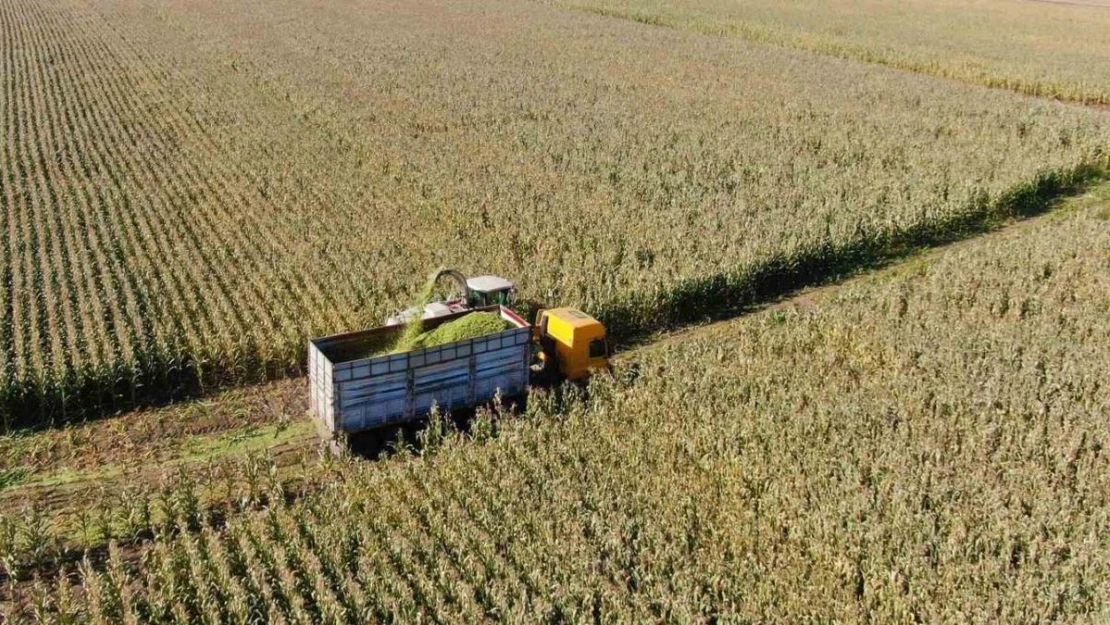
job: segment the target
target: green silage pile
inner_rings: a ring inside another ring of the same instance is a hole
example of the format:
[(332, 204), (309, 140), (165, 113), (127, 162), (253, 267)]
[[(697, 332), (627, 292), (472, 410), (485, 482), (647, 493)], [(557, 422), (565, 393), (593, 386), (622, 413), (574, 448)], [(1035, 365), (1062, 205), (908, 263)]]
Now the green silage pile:
[(356, 341), (329, 347), (328, 357), (334, 362), (346, 362), (405, 352), (493, 334), (516, 327), (496, 314), (483, 312), (474, 312), (424, 332), (410, 330), (412, 323), (398, 336), (386, 334), (360, 338)]
[(515, 327), (511, 323), (492, 313), (475, 312), (450, 322), (443, 324), (432, 330), (421, 335), (421, 341), (418, 347), (432, 347), (458, 341), (494, 334)]
[(387, 353), (398, 353), (423, 348), (433, 347), (453, 342), (494, 334), (515, 327), (511, 323), (492, 313), (480, 312), (475, 312), (443, 324), (429, 331), (418, 334), (411, 338), (407, 335), (402, 336), (398, 343)]

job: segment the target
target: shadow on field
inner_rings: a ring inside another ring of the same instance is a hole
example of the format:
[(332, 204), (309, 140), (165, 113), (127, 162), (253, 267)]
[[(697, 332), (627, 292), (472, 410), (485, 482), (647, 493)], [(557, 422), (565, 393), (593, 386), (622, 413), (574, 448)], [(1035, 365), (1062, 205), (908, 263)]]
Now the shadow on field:
[[(354, 457), (373, 461), (392, 457), (400, 453), (422, 455), (429, 450), (429, 428), (440, 427), (439, 437), (445, 437), (454, 434), (470, 435), (480, 410), (490, 410), (490, 405), (485, 406), (455, 409), (442, 415), (438, 421), (424, 417), (403, 423), (348, 435), (346, 439), (346, 451)], [(512, 410), (523, 410), (527, 397), (515, 398), (510, 405)]]
[(1026, 219), (1046, 213), (1070, 197), (1080, 194), (1107, 177), (1108, 171), (1101, 166), (1084, 165), (1064, 173), (1044, 173), (992, 203), (985, 195), (977, 199), (964, 213), (942, 221), (880, 235), (861, 235), (858, 240), (842, 245), (825, 244), (792, 256), (778, 255), (738, 272), (724, 273), (681, 282), (666, 292), (649, 297), (633, 296), (592, 312), (609, 328), (610, 334), (619, 346), (632, 347), (649, 342), (661, 332), (733, 318), (794, 294), (803, 289), (836, 283), (858, 274), (882, 268), (920, 251), (944, 246), (998, 229), (1009, 221)]
[[(535, 401), (538, 409), (547, 414), (561, 414), (571, 405), (588, 401), (591, 387), (587, 381), (576, 381), (566, 381), (554, 386), (533, 386), (523, 395), (486, 403), (478, 407), (460, 408), (434, 416), (426, 416), (404, 423), (348, 435), (345, 442), (333, 445), (332, 452), (349, 453), (352, 457), (373, 461), (391, 458), (401, 453), (419, 455), (434, 453), (446, 442), (455, 437), (464, 437), (469, 443), (490, 440), (496, 437), (503, 422), (516, 419), (528, 412), (529, 404)], [(625, 384), (635, 383), (637, 367), (625, 367), (621, 370), (625, 373), (617, 377)]]
[(383, 427), (377, 429), (348, 435), (345, 442), (347, 451), (354, 457), (371, 461), (389, 458), (403, 451), (411, 451), (419, 454), (422, 447), (421, 432), (427, 427), (427, 419), (423, 418), (397, 425)]

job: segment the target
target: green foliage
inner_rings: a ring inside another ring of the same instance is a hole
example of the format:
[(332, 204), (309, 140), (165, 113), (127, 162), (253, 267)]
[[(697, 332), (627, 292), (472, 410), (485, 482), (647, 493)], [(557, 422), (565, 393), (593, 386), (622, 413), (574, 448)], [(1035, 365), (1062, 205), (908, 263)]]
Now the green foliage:
[(26, 470), (22, 468), (10, 468), (0, 469), (0, 491), (19, 484), (26, 479)]

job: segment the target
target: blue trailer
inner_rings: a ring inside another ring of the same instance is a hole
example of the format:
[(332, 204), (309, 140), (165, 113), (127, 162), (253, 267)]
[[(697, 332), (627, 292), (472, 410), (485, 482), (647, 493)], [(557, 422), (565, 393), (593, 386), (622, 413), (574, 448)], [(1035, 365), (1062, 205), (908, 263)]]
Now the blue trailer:
[(532, 326), (504, 306), (489, 306), (424, 321), (424, 329), (430, 329), (476, 311), (495, 313), (512, 324), (512, 328), (494, 334), (406, 352), (374, 356), (379, 347), (390, 345), (405, 330), (402, 324), (313, 339), (309, 342), (308, 353), (311, 410), (322, 433), (334, 440), (344, 435), (402, 423), (427, 416), (434, 405), (445, 411), (479, 405), (499, 394), (504, 397), (524, 395), (528, 388), (532, 358)]

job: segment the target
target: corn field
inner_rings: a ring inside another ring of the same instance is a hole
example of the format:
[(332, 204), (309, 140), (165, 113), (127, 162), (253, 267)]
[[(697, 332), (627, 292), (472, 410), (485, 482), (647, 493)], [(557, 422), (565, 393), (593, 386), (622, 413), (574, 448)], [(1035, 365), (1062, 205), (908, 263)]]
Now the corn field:
[[(7, 623), (392, 623), (1089, 622), (1110, 619), (1110, 468), (1105, 450), (1110, 440), (1110, 184), (1110, 118), (1103, 110), (1017, 95), (1105, 104), (1106, 11), (1086, 6), (912, 0), (903, 4), (617, 0), (319, 0), (0, 0), (0, 621)], [(400, 435), (376, 461), (329, 455), (311, 430), (302, 379), (210, 392), (301, 373), (307, 337), (367, 327), (411, 301), (433, 266), (512, 277), (526, 299), (581, 307), (603, 319), (615, 339), (658, 339), (620, 351), (613, 373), (477, 410), (463, 431), (436, 412), (411, 440)], [(654, 334), (845, 273), (1051, 208), (1052, 212), (721, 323), (669, 335)], [(200, 393), (206, 398), (79, 424), (83, 417)]]
[[(319, 469), (316, 490), (292, 500), (258, 463), (245, 463), (238, 514), (216, 515), (197, 503), (204, 485), (184, 480), (152, 496), (151, 537), (136, 545), (117, 535), (102, 553), (36, 579), (31, 568), (17, 589), (20, 615), (47, 622), (361, 623), (368, 622), (723, 622), (816, 620), (834, 622), (1089, 622), (1108, 615), (1110, 555), (1106, 548), (1110, 390), (1104, 382), (1110, 341), (1110, 197), (1102, 186), (1101, 197), (1071, 203), (1059, 216), (948, 249), (836, 290), (637, 351), (638, 377), (626, 369), (592, 383), (588, 393), (539, 394), (522, 414), (482, 412), (468, 435), (452, 433), (434, 419), (423, 435), (421, 452), (375, 463), (341, 460)], [(30, 540), (8, 542), (5, 563), (19, 562)], [(33, 536), (15, 525), (0, 535)]]
[(446, 265), (513, 277), (529, 299), (584, 306), (625, 336), (692, 319), (746, 297), (752, 272), (769, 265), (789, 268), (808, 258), (828, 267), (916, 238), (927, 238), (1043, 198), (1104, 167), (1110, 129), (1100, 113), (793, 51), (661, 29), (534, 4), (496, 1), (314, 4), (295, 1), (1, 0), (0, 5), (0, 216), (0, 422), (6, 427), (65, 422), (91, 412), (118, 411), (147, 400), (298, 373), (307, 336), (367, 327), (410, 300), (430, 266)]
[(892, 3), (881, 0), (810, 2), (802, 0), (775, 1), (685, 0), (679, 3), (656, 0), (553, 0), (556, 5), (649, 24), (735, 38), (903, 69), (1042, 97), (1093, 104), (1110, 105), (1110, 4), (1097, 0), (1049, 0), (1015, 3), (1002, 0), (914, 0)]

